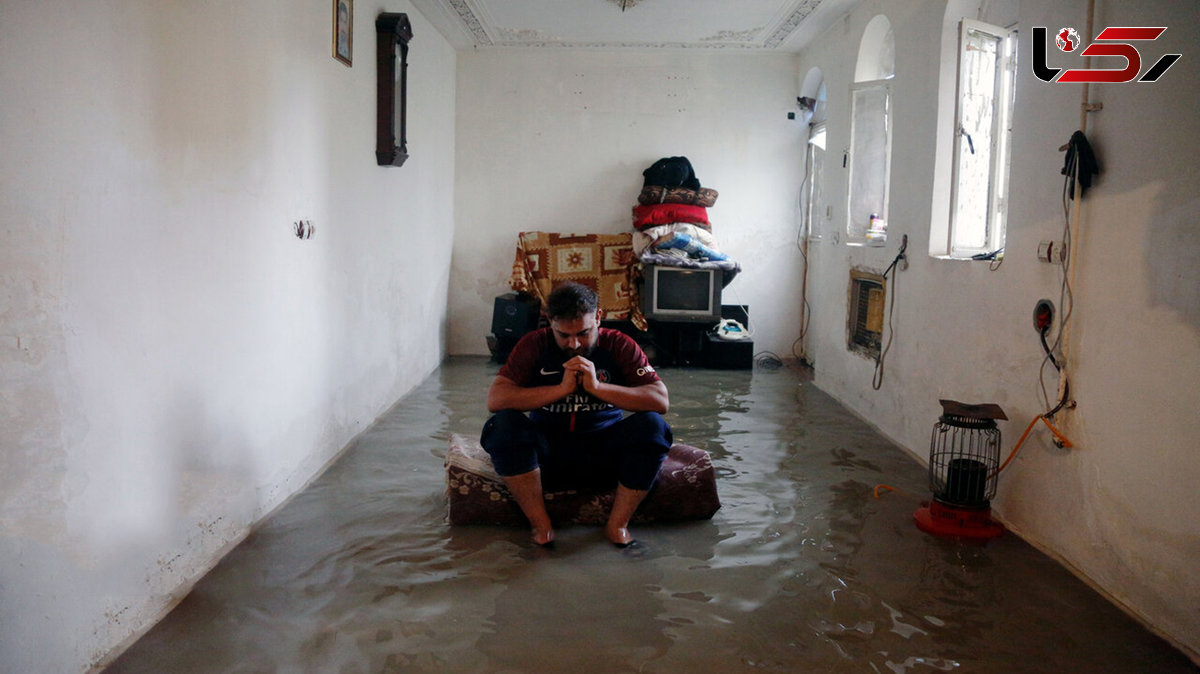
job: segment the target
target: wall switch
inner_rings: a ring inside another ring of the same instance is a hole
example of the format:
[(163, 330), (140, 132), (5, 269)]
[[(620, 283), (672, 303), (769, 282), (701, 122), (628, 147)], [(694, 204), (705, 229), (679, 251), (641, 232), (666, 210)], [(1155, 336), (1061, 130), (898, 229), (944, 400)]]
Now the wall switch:
[(1062, 243), (1058, 241), (1044, 240), (1039, 243), (1037, 255), (1040, 261), (1051, 264), (1063, 264), (1066, 258), (1066, 250)]

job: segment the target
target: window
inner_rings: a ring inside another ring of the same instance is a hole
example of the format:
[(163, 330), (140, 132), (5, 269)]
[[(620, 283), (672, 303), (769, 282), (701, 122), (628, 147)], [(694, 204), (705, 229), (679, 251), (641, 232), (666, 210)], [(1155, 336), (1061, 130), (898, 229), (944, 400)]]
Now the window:
[(818, 68), (811, 68), (805, 78), (798, 103), (808, 115), (808, 135), (805, 157), (805, 180), (802, 190), (802, 213), (804, 224), (804, 234), (811, 241), (821, 240), (829, 232), (829, 222), (832, 217), (832, 206), (828, 200), (826, 164), (826, 131), (827, 91), (821, 72)]
[(891, 80), (894, 75), (894, 37), (890, 23), (884, 15), (876, 15), (867, 25), (860, 43), (855, 72), (855, 81), (851, 88), (851, 129), (847, 163), (848, 175), (846, 225), (847, 243), (851, 245), (884, 245), (886, 234), (890, 173), (891, 133)]
[(852, 122), (850, 148), (847, 233), (849, 243), (862, 243), (883, 244), (886, 240), (891, 141), (890, 82), (886, 81), (853, 84), (851, 91)]
[(1007, 193), (1016, 52), (1016, 32), (965, 18), (960, 22), (957, 61), (957, 79), (953, 133), (953, 156), (951, 167), (949, 220), (945, 243), (930, 252), (954, 258), (966, 258), (996, 252), (1004, 246)]
[(808, 227), (807, 235), (812, 240), (819, 240), (823, 238), (827, 223), (831, 216), (831, 207), (828, 203), (825, 188), (826, 126), (824, 122), (811, 125), (807, 149), (807, 187), (805, 197), (807, 201), (805, 217)]

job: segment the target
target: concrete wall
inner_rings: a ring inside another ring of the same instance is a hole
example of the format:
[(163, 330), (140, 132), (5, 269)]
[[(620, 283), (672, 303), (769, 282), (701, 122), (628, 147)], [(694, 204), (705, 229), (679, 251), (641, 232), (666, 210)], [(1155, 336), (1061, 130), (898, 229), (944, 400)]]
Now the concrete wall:
[[(1094, 85), (1092, 98), (1105, 108), (1090, 116), (1088, 133), (1104, 171), (1085, 201), (1079, 230), (1068, 360), (1071, 390), (1079, 408), (1056, 416), (1056, 424), (1077, 446), (1069, 451), (1053, 446), (1049, 431), (1039, 425), (1001, 479), (993, 510), (1013, 529), (1063, 562), (1195, 656), (1200, 652), (1200, 579), (1194, 568), (1200, 553), (1200, 504), (1193, 491), (1200, 478), (1200, 428), (1193, 419), (1200, 402), (1200, 237), (1195, 226), (1200, 182), (1200, 123), (1194, 104), (1200, 84), (1194, 36), (1200, 25), (1194, 2), (1098, 0), (1095, 26), (1168, 26), (1159, 41), (1141, 44), (1144, 71), (1165, 52), (1184, 55), (1159, 83)], [(889, 242), (885, 249), (854, 248), (825, 238), (810, 250), (809, 300), (815, 309), (806, 349), (815, 361), (816, 382), (922, 459), (928, 456), (930, 430), (940, 412), (938, 398), (1000, 403), (1012, 421), (1001, 423), (1006, 455), (1032, 418), (1045, 410), (1037, 378), (1043, 354), (1031, 322), (1034, 303), (1045, 296), (1060, 305), (1060, 268), (1034, 260), (1039, 240), (1063, 240), (1062, 146), (1080, 125), (1080, 85), (1045, 84), (1031, 74), (1031, 26), (1074, 27), (1085, 34), (1085, 0), (1025, 1), (1019, 5), (1020, 65), (1015, 116), (1006, 260), (995, 272), (984, 262), (942, 260), (928, 257), (942, 21), (947, 3), (937, 0), (866, 0), (800, 55), (800, 73), (819, 66), (828, 84), (830, 162), (848, 142), (848, 91), (859, 41), (867, 22), (877, 13), (886, 13), (895, 30), (894, 135)], [(847, 272), (858, 266), (882, 271), (897, 252), (899, 234), (908, 234), (910, 266), (892, 279), (894, 340), (884, 363), (883, 385), (873, 391), (874, 362), (846, 350)], [(829, 187), (836, 223), (844, 223), (845, 175), (834, 170)], [(1050, 45), (1051, 60), (1082, 68)], [(1095, 67), (1120, 68), (1123, 64), (1096, 62)], [(1057, 378), (1047, 377), (1053, 399)]]
[[(0, 455), (0, 672), (80, 672), (147, 627), (259, 519), (300, 488), (386, 408), (436, 368), (444, 354), (453, 217), (455, 52), (405, 1), (357, 1), (353, 69), (331, 58), (331, 4), (271, 1), (197, 3), (142, 0), (0, 2)], [(415, 31), (409, 87), (410, 160), (401, 168), (377, 168), (374, 155), (375, 98), (374, 19), (381, 10), (409, 12)], [(290, 230), (299, 218), (315, 223), (316, 237), (301, 242)]]
[(720, 192), (708, 215), (720, 248), (742, 264), (743, 271), (726, 289), (724, 301), (751, 304), (756, 350), (768, 349), (787, 356), (798, 332), (801, 259), (796, 243), (796, 208), (807, 128), (787, 117), (798, 95), (794, 58), (784, 55), (759, 56), (540, 50), (533, 52), (492, 50), (459, 54), (457, 124), (456, 230), (450, 303), (450, 353), (485, 354), (493, 297), (507, 291), (517, 233), (528, 230), (599, 233), (632, 232), (631, 210), (642, 187), (642, 171), (662, 156), (688, 156), (701, 183)]

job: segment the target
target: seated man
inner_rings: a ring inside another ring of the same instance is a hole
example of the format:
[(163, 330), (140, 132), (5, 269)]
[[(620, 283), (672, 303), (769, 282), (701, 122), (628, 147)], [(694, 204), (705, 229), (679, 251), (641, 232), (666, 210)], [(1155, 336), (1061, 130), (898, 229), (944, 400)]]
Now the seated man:
[[(668, 390), (633, 339), (616, 330), (601, 327), (596, 293), (581, 284), (564, 283), (547, 296), (546, 314), (550, 325), (525, 335), (515, 346), (489, 389), (486, 406), (493, 415), (482, 430), (481, 443), (532, 527), (534, 543), (548, 546), (555, 537), (543, 498), (543, 484), (550, 488), (616, 487), (615, 500), (604, 532), (609, 541), (622, 548), (634, 542), (628, 528), (630, 519), (649, 490), (672, 443), (672, 431), (661, 416), (669, 407)], [(622, 409), (633, 413), (623, 418)]]

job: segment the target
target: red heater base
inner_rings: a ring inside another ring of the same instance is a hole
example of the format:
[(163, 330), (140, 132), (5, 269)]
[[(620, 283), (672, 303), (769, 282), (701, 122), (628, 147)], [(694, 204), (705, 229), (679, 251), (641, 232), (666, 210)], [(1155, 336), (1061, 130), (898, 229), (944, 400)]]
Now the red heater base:
[(928, 506), (918, 509), (913, 515), (918, 529), (935, 535), (984, 539), (995, 538), (1003, 533), (1004, 527), (990, 518), (990, 508), (974, 509), (953, 506), (934, 500)]

